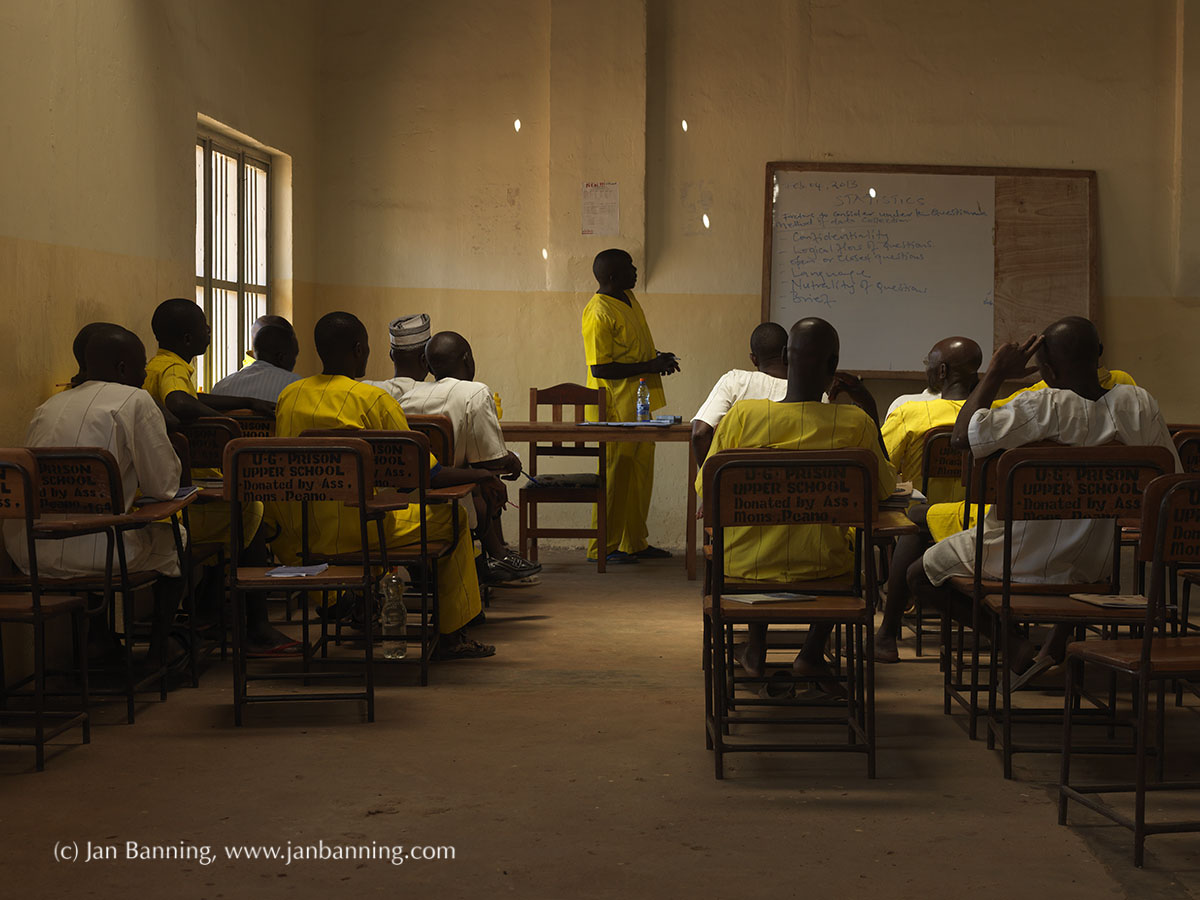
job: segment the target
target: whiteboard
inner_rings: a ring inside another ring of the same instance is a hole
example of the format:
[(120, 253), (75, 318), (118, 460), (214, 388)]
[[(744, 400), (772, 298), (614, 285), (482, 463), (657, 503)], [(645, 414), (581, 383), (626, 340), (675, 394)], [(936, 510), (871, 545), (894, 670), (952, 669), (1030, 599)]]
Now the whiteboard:
[(770, 319), (788, 328), (801, 317), (818, 316), (833, 323), (841, 337), (840, 367), (851, 370), (917, 372), (930, 347), (945, 336), (964, 335), (979, 342), (986, 360), (992, 354), (995, 283), (996, 178), (990, 175), (776, 170), (771, 173), (768, 225)]

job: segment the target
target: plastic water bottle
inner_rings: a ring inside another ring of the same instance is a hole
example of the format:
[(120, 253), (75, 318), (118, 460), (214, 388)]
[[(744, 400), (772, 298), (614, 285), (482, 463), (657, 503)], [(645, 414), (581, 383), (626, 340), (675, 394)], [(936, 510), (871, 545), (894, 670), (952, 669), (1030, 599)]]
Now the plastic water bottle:
[(636, 420), (640, 422), (646, 422), (650, 421), (650, 408), (649, 391), (644, 378), (641, 378), (637, 387), (636, 402)]
[(403, 582), (398, 573), (398, 569), (394, 569), (383, 578), (382, 643), (383, 657), (387, 659), (404, 659), (407, 653), (406, 627), (407, 613), (403, 598)]

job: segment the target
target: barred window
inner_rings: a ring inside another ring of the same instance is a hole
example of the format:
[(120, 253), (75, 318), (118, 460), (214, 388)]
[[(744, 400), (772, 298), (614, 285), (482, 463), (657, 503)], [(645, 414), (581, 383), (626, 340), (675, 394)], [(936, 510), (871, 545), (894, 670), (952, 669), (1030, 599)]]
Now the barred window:
[(243, 357), (250, 348), (249, 331), (254, 319), (268, 312), (271, 302), (269, 243), (270, 216), (269, 197), (270, 163), (265, 157), (222, 138), (201, 136), (196, 143), (196, 302), (203, 307), (212, 329), (212, 343), (207, 353), (196, 361), (197, 386), (204, 390), (240, 367)]

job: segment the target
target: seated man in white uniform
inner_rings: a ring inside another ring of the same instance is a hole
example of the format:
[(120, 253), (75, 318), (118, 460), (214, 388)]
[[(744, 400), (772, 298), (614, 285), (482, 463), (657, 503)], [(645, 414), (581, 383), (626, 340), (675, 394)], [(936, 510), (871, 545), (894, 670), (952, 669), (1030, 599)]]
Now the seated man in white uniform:
[(252, 398), (275, 404), (283, 388), (302, 378), (293, 371), (299, 351), (298, 341), (293, 327), (288, 322), (287, 327), (271, 323), (258, 328), (253, 339), (254, 360), (249, 364), (218, 381), (211, 389), (210, 394)]
[[(506, 447), (499, 423), (491, 390), (486, 384), (475, 381), (475, 363), (469, 342), (460, 333), (440, 332), (429, 339), (424, 352), (430, 370), (438, 380), (414, 383), (399, 402), (406, 415), (445, 415), (451, 420), (454, 437), (454, 466), (488, 469), (510, 480), (520, 475), (521, 460)], [(476, 510), (479, 521), (479, 538), (487, 558), (484, 579), (489, 584), (533, 583), (525, 580), (541, 571), (541, 565), (524, 559), (510, 550), (504, 543), (498, 510), (494, 518), (487, 519), (486, 509), (477, 497)]]
[(732, 369), (722, 375), (692, 420), (691, 440), (697, 464), (702, 465), (709, 451), (715, 431), (722, 418), (736, 402), (746, 399), (782, 400), (787, 391), (787, 331), (777, 323), (767, 322), (756, 327), (750, 337), (750, 358), (756, 370)]
[[(85, 347), (86, 381), (51, 397), (36, 410), (23, 441), (27, 447), (100, 447), (114, 455), (121, 477), (124, 510), (129, 510), (138, 494), (155, 499), (171, 499), (179, 488), (181, 465), (168, 437), (163, 414), (150, 395), (140, 387), (145, 380), (146, 353), (138, 336), (116, 324), (91, 330)], [(155, 585), (155, 613), (150, 660), (156, 660), (184, 587), (171, 526), (164, 522), (123, 534), (129, 571), (155, 571), (161, 574)], [(107, 540), (103, 535), (86, 535), (45, 543), (39, 548), (38, 569), (43, 577), (66, 578), (102, 574), (105, 570)], [(5, 543), (14, 563), (23, 571), (29, 570), (24, 521), (6, 520), (3, 528)], [(111, 654), (115, 640), (101, 616), (90, 630), (93, 655)]]
[(364, 383), (378, 387), (386, 391), (407, 411), (404, 401), (406, 395), (415, 385), (425, 382), (430, 371), (424, 351), (431, 334), (430, 316), (424, 313), (398, 317), (389, 323), (390, 356), (394, 370), (394, 377), (383, 381), (364, 380)]
[[(1043, 335), (1032, 337), (1021, 345), (1010, 343), (998, 347), (982, 380), (966, 399), (955, 421), (952, 444), (982, 457), (1046, 439), (1070, 446), (1099, 446), (1113, 441), (1132, 446), (1158, 445), (1169, 449), (1181, 469), (1171, 436), (1154, 399), (1142, 388), (1121, 383), (1104, 389), (1097, 375), (1101, 345), (1095, 326), (1087, 318), (1067, 317), (1049, 326)], [(1111, 522), (1085, 519), (1014, 522), (1013, 581), (1023, 583), (1086, 583), (1104, 580), (1111, 571), (1113, 546)], [(931, 547), (908, 571), (909, 586), (932, 606), (949, 611), (961, 621), (970, 621), (970, 601), (945, 583), (952, 576), (973, 576), (975, 560), (975, 531), (971, 528), (948, 537)], [(1018, 688), (1040, 672), (1062, 661), (1072, 628), (1057, 625), (1039, 650), (1019, 632), (1011, 635), (1009, 667), (1020, 675), (1012, 684)], [(983, 575), (991, 580), (1002, 578), (1004, 528), (993, 507), (984, 517)], [(1004, 380), (1023, 377), (1028, 363), (1036, 352), (1038, 369), (1049, 387), (1022, 393), (1004, 406), (991, 408)]]

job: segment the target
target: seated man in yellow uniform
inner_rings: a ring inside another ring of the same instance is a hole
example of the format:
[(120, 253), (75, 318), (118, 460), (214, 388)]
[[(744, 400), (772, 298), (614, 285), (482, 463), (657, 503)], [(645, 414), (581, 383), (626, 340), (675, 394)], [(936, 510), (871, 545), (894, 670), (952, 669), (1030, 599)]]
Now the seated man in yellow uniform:
[[(673, 354), (657, 352), (643, 311), (632, 291), (638, 276), (631, 255), (620, 249), (608, 249), (595, 256), (593, 272), (599, 286), (582, 314), (582, 332), (588, 369), (587, 386), (606, 388), (608, 421), (635, 421), (638, 381), (644, 379), (649, 392), (649, 404), (651, 412), (666, 405), (660, 377), (680, 370)], [(598, 548), (595, 540), (589, 542), (588, 559), (596, 560), (598, 551), (606, 553), (609, 562), (624, 563), (671, 556), (668, 551), (649, 545), (646, 523), (653, 483), (654, 444), (650, 442), (617, 442), (606, 445), (607, 508), (607, 548)]]
[[(206, 351), (211, 339), (211, 331), (203, 310), (193, 300), (175, 297), (162, 302), (154, 311), (151, 326), (159, 345), (158, 353), (147, 363), (144, 388), (166, 411), (185, 423), (204, 416), (217, 416), (230, 409), (252, 409), (267, 415), (273, 414), (274, 404), (248, 398), (206, 394), (203, 402), (198, 399), (192, 360)], [(247, 605), (248, 632), (252, 654), (298, 653), (299, 644), (268, 624), (265, 597), (251, 594)], [(190, 537), (193, 544), (226, 543), (229, 538), (230, 505), (223, 501), (193, 503), (189, 511)], [(246, 558), (249, 564), (265, 565), (270, 561), (263, 536), (258, 534), (262, 519), (262, 504), (249, 503), (244, 505), (243, 528), (247, 545)], [(220, 573), (210, 573), (207, 596), (222, 590)], [(218, 470), (193, 469), (194, 478), (221, 477)]]
[[(788, 345), (788, 390), (782, 400), (742, 400), (735, 404), (717, 426), (709, 455), (728, 449), (753, 448), (824, 450), (859, 447), (871, 450), (878, 459), (876, 498), (888, 498), (896, 486), (895, 472), (883, 452), (873, 399), (858, 379), (837, 371), (840, 338), (831, 323), (816, 317), (799, 320), (790, 331)], [(758, 581), (804, 581), (832, 578), (850, 573), (854, 565), (853, 543), (846, 529), (824, 525), (746, 527), (726, 532), (726, 573), (729, 577)], [(832, 626), (812, 625), (792, 668), (797, 674), (818, 676), (830, 672), (823, 653)], [(738, 659), (749, 674), (763, 676), (765, 668), (767, 626), (751, 625), (748, 643)], [(822, 394), (833, 385), (831, 396), (843, 390), (856, 405), (822, 403)], [(697, 477), (697, 492), (703, 488), (703, 473)]]
[[(323, 365), (322, 373), (293, 383), (281, 392), (277, 406), (276, 433), (278, 437), (295, 437), (308, 430), (341, 429), (408, 431), (408, 424), (399, 404), (383, 389), (354, 380), (363, 377), (370, 351), (367, 331), (359, 319), (347, 312), (333, 312), (321, 317), (314, 330), (315, 344)], [(495, 648), (467, 638), (463, 628), (481, 612), (481, 598), (466, 514), (459, 514), (457, 545), (451, 556), (438, 561), (438, 618), (444, 642), (438, 649), (439, 658), (478, 658), (494, 655)], [(309, 518), (309, 546), (314, 553), (328, 555), (360, 550), (359, 514), (340, 503), (315, 503)], [(433, 486), (471, 483), (479, 485), (490, 509), (503, 508), (507, 494), (501, 482), (488, 471), (440, 466), (431, 459)], [(299, 503), (269, 504), (268, 518), (280, 525), (280, 534), (271, 544), (278, 557), (288, 563), (299, 560), (301, 544)], [(390, 547), (410, 544), (418, 539), (419, 511), (415, 506), (388, 514), (385, 537)], [(439, 541), (451, 541), (451, 506), (433, 506), (428, 513), (428, 539)], [(373, 548), (378, 538), (376, 528), (368, 531)]]
[[(925, 436), (934, 427), (954, 424), (964, 402), (978, 382), (978, 371), (982, 363), (982, 350), (975, 341), (964, 337), (949, 337), (935, 344), (926, 357), (925, 364), (930, 388), (938, 393), (935, 399), (910, 401), (897, 407), (884, 421), (882, 431), (885, 446), (901, 481), (911, 482), (920, 490)], [(927, 492), (927, 504), (917, 504), (908, 514), (922, 528), (923, 534), (905, 536), (898, 539), (892, 559), (882, 622), (876, 633), (875, 660), (884, 663), (899, 662), (897, 643), (902, 617), (910, 597), (906, 577), (908, 567), (919, 558), (932, 541), (925, 526), (931, 526), (939, 532), (938, 538), (961, 528), (962, 500), (965, 490), (957, 478), (930, 479)], [(943, 528), (937, 524), (942, 518), (950, 524)]]

